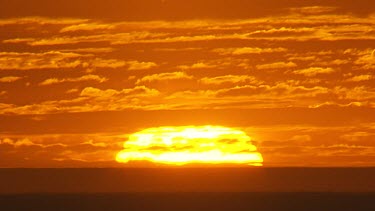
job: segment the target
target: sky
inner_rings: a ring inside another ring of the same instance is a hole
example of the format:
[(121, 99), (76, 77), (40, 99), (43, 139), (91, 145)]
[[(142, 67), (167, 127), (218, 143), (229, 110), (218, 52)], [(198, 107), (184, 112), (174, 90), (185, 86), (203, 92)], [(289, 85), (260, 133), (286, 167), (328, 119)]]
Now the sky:
[(144, 129), (164, 126), (215, 125), (233, 128), (243, 131), (251, 137), (252, 143), (263, 156), (263, 166), (375, 166), (375, 2), (332, 1), (240, 0), (222, 1), (214, 0), (115, 0), (111, 1), (91, 0), (59, 1), (35, 0), (31, 1), (11, 0), (0, 0), (0, 167), (98, 167), (147, 166), (151, 164), (140, 163), (127, 165), (116, 162), (115, 158), (130, 135)]

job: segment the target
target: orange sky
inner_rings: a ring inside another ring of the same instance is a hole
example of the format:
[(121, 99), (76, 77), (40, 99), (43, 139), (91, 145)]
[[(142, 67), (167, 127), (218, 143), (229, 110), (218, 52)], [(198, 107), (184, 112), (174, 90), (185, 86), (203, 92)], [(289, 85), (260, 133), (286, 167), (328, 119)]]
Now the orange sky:
[(0, 15), (0, 167), (98, 167), (125, 166), (115, 162), (115, 157), (130, 134), (149, 127), (195, 125), (218, 125), (237, 128), (247, 133), (264, 158), (264, 166), (375, 166), (375, 161), (375, 73), (375, 3), (346, 1), (336, 3), (320, 1), (260, 0), (203, 1), (164, 0), (114, 1), (110, 4), (105, 1), (94, 0), (58, 1), (52, 3), (46, 0), (24, 1), (1, 1)]

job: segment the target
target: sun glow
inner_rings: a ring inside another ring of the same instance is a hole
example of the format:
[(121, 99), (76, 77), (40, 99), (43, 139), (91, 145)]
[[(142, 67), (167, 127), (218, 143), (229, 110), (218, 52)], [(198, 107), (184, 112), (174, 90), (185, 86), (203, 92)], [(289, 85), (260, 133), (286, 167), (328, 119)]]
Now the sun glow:
[(155, 163), (175, 165), (182, 165), (191, 163), (200, 164), (243, 164), (261, 166), (263, 161), (262, 155), (258, 152), (256, 147), (251, 142), (251, 138), (242, 131), (230, 128), (218, 126), (179, 126), (175, 127), (159, 127), (146, 129), (130, 135), (128, 140), (124, 144), (124, 149), (117, 154), (116, 161), (126, 163), (130, 161), (149, 161)]

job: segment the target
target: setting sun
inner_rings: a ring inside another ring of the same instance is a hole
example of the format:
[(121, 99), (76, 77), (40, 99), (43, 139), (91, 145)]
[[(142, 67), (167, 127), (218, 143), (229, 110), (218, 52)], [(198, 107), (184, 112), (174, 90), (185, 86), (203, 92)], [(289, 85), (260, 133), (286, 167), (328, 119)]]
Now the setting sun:
[(262, 156), (251, 142), (251, 138), (242, 131), (230, 128), (218, 126), (180, 126), (176, 127), (159, 127), (146, 129), (130, 135), (128, 140), (124, 144), (124, 149), (118, 153), (116, 159), (119, 162), (140, 161), (149, 161), (154, 163), (158, 163), (174, 165), (181, 165), (193, 163), (216, 164), (245, 164), (257, 166), (262, 165), (263, 160)]
[(300, 210), (375, 210), (375, 0), (353, 1), (349, 0), (152, 0), (0, 0), (0, 211), (17, 210), (72, 210), (183, 211)]

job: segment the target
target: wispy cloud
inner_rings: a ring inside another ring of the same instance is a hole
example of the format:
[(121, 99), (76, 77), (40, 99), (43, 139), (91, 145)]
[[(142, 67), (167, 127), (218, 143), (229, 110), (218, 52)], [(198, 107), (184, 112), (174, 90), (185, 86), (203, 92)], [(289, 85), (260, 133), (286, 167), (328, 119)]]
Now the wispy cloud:
[(253, 54), (272, 53), (285, 52), (288, 50), (285, 48), (267, 48), (249, 47), (242, 47), (240, 48), (218, 48), (213, 50), (213, 51), (222, 55), (236, 55)]
[(2, 77), (0, 78), (0, 82), (5, 83), (9, 83), (22, 79), (22, 77), (18, 76), (5, 76), (7, 77)]
[(60, 79), (56, 78), (50, 78), (45, 80), (38, 84), (42, 86), (48, 85), (57, 84), (58, 84), (66, 82), (74, 82), (91, 81), (95, 81), (101, 83), (102, 83), (108, 80), (107, 78), (96, 75), (85, 75), (80, 77), (74, 78), (64, 78)]
[(147, 62), (132, 60), (128, 61), (110, 58), (109, 59), (97, 57), (93, 54), (92, 49), (90, 53), (77, 53), (84, 50), (78, 48), (78, 52), (50, 51), (45, 52), (41, 53), (21, 52), (0, 52), (0, 70), (21, 70), (44, 69), (51, 69), (74, 68), (118, 68), (125, 67), (131, 70), (144, 69), (148, 69), (157, 66), (154, 62)]
[(194, 77), (189, 75), (188, 75), (184, 72), (173, 72), (169, 73), (164, 73), (149, 75), (147, 75), (137, 80), (136, 84), (140, 84), (144, 82), (162, 81), (170, 80), (185, 79), (191, 79)]
[(234, 84), (247, 82), (248, 83), (258, 84), (261, 82), (255, 78), (256, 77), (245, 75), (223, 75), (225, 76), (209, 77), (205, 77), (201, 79), (200, 80), (201, 83), (211, 85), (218, 85), (228, 83), (232, 83)]
[(297, 65), (293, 62), (273, 62), (275, 63), (263, 64), (256, 65), (256, 68), (261, 70), (268, 69), (277, 69), (290, 68), (297, 67)]
[(317, 67), (311, 67), (309, 68), (297, 70), (294, 70), (293, 73), (296, 74), (304, 75), (309, 77), (314, 76), (321, 74), (329, 74), (334, 72), (336, 71), (332, 68), (328, 67), (329, 68)]

